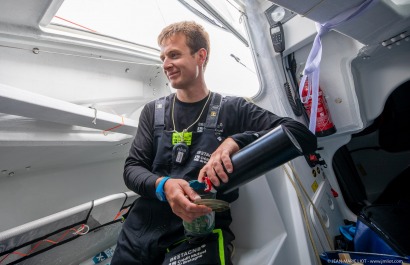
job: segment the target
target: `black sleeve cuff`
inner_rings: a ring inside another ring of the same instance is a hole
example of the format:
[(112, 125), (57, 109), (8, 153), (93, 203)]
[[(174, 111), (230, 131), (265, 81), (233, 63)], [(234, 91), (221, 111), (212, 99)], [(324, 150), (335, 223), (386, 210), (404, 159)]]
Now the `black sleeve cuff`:
[(258, 139), (261, 135), (260, 133), (256, 132), (251, 132), (249, 131), (247, 132), (235, 134), (231, 136), (230, 137), (237, 143), (240, 148), (241, 149), (247, 145)]

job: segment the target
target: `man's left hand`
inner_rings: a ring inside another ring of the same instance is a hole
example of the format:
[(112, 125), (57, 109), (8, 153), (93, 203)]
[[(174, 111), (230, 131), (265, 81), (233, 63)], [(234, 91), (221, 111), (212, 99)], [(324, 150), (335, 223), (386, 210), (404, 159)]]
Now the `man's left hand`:
[(231, 173), (234, 171), (231, 159), (231, 155), (235, 153), (240, 149), (237, 143), (231, 138), (227, 138), (212, 154), (209, 160), (205, 166), (201, 170), (198, 177), (198, 181), (203, 182), (204, 177), (207, 176), (215, 187), (219, 186), (221, 181), (225, 183), (228, 182), (228, 176), (226, 172)]

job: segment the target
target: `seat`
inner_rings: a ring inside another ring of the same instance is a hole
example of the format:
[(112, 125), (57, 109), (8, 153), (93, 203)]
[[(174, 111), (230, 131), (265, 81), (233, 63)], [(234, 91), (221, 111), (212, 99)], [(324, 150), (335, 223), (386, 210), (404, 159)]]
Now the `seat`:
[(410, 206), (410, 194), (409, 190), (410, 184), (410, 166), (409, 166), (404, 170), (395, 178), (389, 183), (385, 189), (376, 200), (373, 204), (385, 204), (402, 203), (406, 203)]
[(381, 116), (379, 132), (379, 144), (381, 148), (389, 152), (401, 152), (410, 150), (410, 106), (409, 102), (410, 98), (410, 81), (407, 81), (396, 89), (389, 97), (386, 102), (385, 107)]

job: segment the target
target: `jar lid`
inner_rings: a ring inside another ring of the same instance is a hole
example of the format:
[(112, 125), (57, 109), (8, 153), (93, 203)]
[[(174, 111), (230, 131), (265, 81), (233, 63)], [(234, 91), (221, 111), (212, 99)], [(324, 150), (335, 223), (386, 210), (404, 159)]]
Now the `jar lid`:
[(220, 212), (228, 210), (230, 207), (229, 203), (225, 201), (221, 200), (213, 199), (199, 199), (194, 201), (194, 203), (198, 205), (204, 205), (210, 208), (214, 211), (216, 212)]

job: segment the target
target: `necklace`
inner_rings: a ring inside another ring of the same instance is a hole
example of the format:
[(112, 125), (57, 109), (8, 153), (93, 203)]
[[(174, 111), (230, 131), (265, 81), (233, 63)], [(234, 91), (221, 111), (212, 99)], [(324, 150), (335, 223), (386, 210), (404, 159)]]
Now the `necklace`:
[[(173, 99), (173, 102), (171, 112), (173, 127), (173, 132), (174, 132), (172, 139), (174, 147), (173, 146), (172, 153), (172, 160), (174, 164), (179, 165), (184, 165), (187, 160), (189, 157), (189, 148), (190, 142), (192, 138), (192, 133), (191, 136), (188, 133), (188, 143), (185, 143), (185, 139), (184, 135), (188, 130), (190, 128), (199, 121), (203, 113), (210, 98), (211, 94), (211, 92), (210, 91), (207, 99), (197, 119), (190, 125), (185, 129), (184, 128), (180, 134), (176, 129), (174, 117), (174, 109), (176, 94), (175, 95)], [(174, 133), (177, 139), (174, 143), (174, 141)], [(179, 141), (178, 139), (179, 136)]]
[[(188, 131), (188, 129), (198, 122), (202, 115), (210, 98), (211, 94), (211, 92), (209, 92), (207, 99), (197, 119), (190, 125), (185, 129), (181, 132), (183, 133)], [(173, 99), (173, 103), (171, 111), (172, 120), (173, 124), (173, 131), (176, 132), (177, 132), (174, 119), (174, 109), (176, 94)]]

